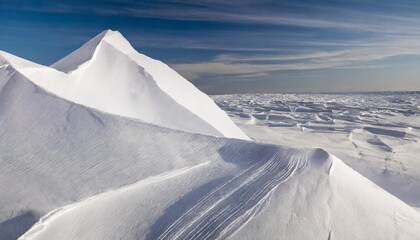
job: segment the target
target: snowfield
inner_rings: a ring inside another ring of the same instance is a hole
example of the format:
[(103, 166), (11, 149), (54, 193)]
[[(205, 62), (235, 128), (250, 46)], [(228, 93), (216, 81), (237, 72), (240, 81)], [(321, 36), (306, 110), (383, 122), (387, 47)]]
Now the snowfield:
[[(216, 96), (216, 101), (231, 114), (244, 130), (258, 141), (251, 141), (208, 96), (202, 93), (164, 64), (133, 51), (126, 40), (117, 32), (106, 31), (51, 67), (41, 66), (2, 52), (0, 58), (0, 239), (284, 239), (418, 239), (420, 235), (420, 213), (410, 206), (349, 167), (338, 158), (324, 150), (303, 143), (297, 147), (289, 147), (301, 139), (296, 139), (282, 146), (270, 143), (269, 137), (282, 138), (279, 132), (269, 133), (266, 138), (254, 132), (253, 128), (271, 129), (251, 116), (255, 110), (242, 102), (242, 97)], [(249, 117), (234, 114), (232, 109), (245, 112)], [(417, 136), (417, 129), (407, 134), (405, 138)]]
[(298, 147), (318, 147), (323, 148), (337, 156), (354, 169), (408, 204), (416, 208), (420, 208), (420, 92), (415, 92), (402, 93), (326, 94), (257, 94), (212, 96), (218, 105), (228, 113), (247, 135), (258, 141)]

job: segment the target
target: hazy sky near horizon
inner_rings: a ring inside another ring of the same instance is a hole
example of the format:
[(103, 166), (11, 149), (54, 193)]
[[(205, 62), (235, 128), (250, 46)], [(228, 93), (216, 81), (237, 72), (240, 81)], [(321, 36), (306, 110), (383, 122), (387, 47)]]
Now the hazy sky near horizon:
[(201, 89), (210, 94), (256, 92), (334, 92), (420, 90), (420, 1), (414, 0), (318, 0), (292, 1), (246, 0), (242, 1), (210, 0), (185, 1), (181, 0), (149, 1), (119, 0), (85, 1), (50, 1), (42, 0), (22, 1), (18, 0), (10, 1), (0, 0), (0, 49), (45, 65), (50, 65), (79, 47), (104, 29), (119, 30), (138, 51), (167, 63)]

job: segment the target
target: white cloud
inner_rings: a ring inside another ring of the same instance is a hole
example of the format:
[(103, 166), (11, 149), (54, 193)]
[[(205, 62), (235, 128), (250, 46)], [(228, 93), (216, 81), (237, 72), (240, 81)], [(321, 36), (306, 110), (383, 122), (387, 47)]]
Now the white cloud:
[[(226, 75), (227, 79), (231, 78), (238, 79), (242, 77), (246, 79), (250, 76), (279, 71), (304, 70), (344, 68), (376, 68), (384, 66), (375, 62), (381, 60), (393, 57), (405, 55), (416, 55), (420, 56), (420, 41), (405, 39), (396, 40), (380, 43), (369, 47), (361, 46), (340, 50), (325, 52), (326, 51), (303, 54), (289, 55), (258, 55), (254, 56), (244, 55), (220, 55), (211, 61), (206, 62), (179, 64), (171, 65), (176, 69), (193, 80), (208, 76), (215, 76)], [(265, 62), (263, 65), (259, 62)]]

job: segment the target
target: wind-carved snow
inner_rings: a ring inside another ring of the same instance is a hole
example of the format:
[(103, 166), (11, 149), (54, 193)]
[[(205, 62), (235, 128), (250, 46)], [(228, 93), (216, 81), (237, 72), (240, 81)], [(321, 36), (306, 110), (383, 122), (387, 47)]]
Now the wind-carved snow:
[(87, 202), (94, 201), (95, 199), (99, 199), (128, 189), (146, 185), (157, 182), (169, 179), (183, 174), (205, 165), (209, 162), (205, 162), (191, 167), (186, 167), (171, 171), (165, 172), (161, 174), (141, 180), (137, 182), (120, 188), (114, 191), (110, 191), (99, 194), (79, 202), (74, 203), (61, 208), (56, 209), (48, 213), (32, 226), (33, 227), (18, 239), (31, 239), (35, 237), (49, 224), (57, 218), (69, 211)]
[(97, 36), (77, 50), (50, 67), (35, 64), (5, 53), (3, 58), (22, 74), (35, 83), (50, 92), (68, 100), (109, 113), (138, 119), (147, 122), (179, 130), (210, 135), (250, 140), (209, 97), (165, 64), (138, 53), (119, 32), (107, 30)]
[(291, 176), (298, 170), (306, 165), (306, 160), (305, 155), (292, 153), (285, 156), (268, 148), (264, 150), (275, 155), (262, 160), (256, 159), (250, 163), (251, 166), (247, 167), (236, 176), (221, 186), (210, 192), (196, 204), (193, 206), (163, 232), (157, 239), (224, 239), (229, 236), (249, 220), (260, 209), (261, 205), (268, 196), (269, 192), (282, 182), (287, 180)]
[[(127, 44), (115, 45), (119, 37), (111, 32), (105, 32), (98, 40), (101, 46), (93, 51), (94, 58), (76, 53), (54, 67), (75, 65), (64, 72), (35, 64), (1, 53), (0, 72), (0, 187), (0, 223), (0, 239), (58, 239), (62, 240), (91, 239), (276, 239), (280, 237), (288, 239), (418, 239), (420, 232), (420, 213), (348, 167), (341, 160), (321, 149), (298, 149), (238, 139), (209, 136), (209, 125), (218, 131), (217, 126), (204, 120), (202, 125), (195, 121), (198, 133), (176, 130), (92, 108), (61, 98), (66, 85), (71, 90), (73, 76), (80, 75), (88, 82), (98, 84), (97, 89), (103, 86), (94, 77), (89, 66), (98, 66), (98, 70), (105, 71), (105, 66), (113, 68), (108, 53), (123, 63), (118, 69), (128, 70), (120, 75), (110, 75), (106, 80), (112, 81), (114, 77), (123, 76), (126, 84), (131, 82), (132, 73), (142, 69), (131, 55)], [(145, 93), (163, 88), (151, 84), (151, 78), (142, 78), (148, 89)], [(92, 103), (101, 99), (99, 94), (93, 96)], [(57, 76), (58, 84), (46, 78)], [(174, 113), (184, 112), (181, 105)], [(379, 140), (371, 142), (379, 146), (383, 142)], [(164, 91), (161, 96), (175, 96)]]
[(403, 93), (390, 93), (334, 94), (253, 94), (212, 96), (221, 108), (227, 111), (230, 115), (248, 135), (259, 141), (282, 144), (287, 144), (297, 147), (303, 146), (310, 147), (316, 146), (324, 148), (336, 155), (346, 163), (359, 172), (404, 201), (414, 207), (420, 208), (420, 166), (417, 160), (420, 153), (420, 92), (411, 92)]

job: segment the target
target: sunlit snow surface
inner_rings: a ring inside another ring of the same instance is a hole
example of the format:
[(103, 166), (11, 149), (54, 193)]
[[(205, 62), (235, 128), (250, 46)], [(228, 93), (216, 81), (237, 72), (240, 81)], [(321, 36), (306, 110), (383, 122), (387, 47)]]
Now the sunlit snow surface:
[(347, 164), (393, 194), (414, 207), (420, 207), (420, 92), (394, 93), (333, 94), (253, 94), (212, 96), (218, 105), (229, 114), (247, 135), (258, 141), (287, 145), (297, 147), (322, 147), (337, 156)]
[[(415, 162), (418, 132), (417, 96), (388, 98), (381, 96), (370, 99), (349, 95), (335, 104), (317, 96), (291, 96), (287, 99), (275, 99), (283, 96), (232, 96), (214, 97), (256, 141), (251, 141), (211, 99), (166, 65), (136, 52), (118, 31), (105, 31), (52, 67), (39, 65), (0, 51), (0, 240), (19, 239), (61, 240), (122, 239), (311, 239), (420, 239), (420, 213), (413, 208), (418, 205), (418, 166)], [(341, 157), (351, 166), (398, 197), (392, 195), (349, 167), (334, 155), (316, 146), (321, 146)]]

